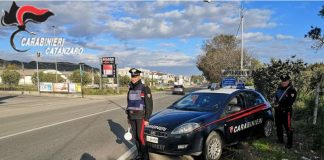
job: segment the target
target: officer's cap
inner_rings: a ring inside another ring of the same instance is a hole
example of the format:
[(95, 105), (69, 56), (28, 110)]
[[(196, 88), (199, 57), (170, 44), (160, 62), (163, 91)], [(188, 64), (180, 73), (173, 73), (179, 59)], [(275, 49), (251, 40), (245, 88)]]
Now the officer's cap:
[(288, 74), (284, 74), (280, 76), (280, 80), (283, 82), (290, 80), (290, 76)]
[(131, 68), (129, 71), (129, 73), (130, 73), (132, 77), (137, 76), (139, 76), (141, 72), (141, 71), (135, 68)]

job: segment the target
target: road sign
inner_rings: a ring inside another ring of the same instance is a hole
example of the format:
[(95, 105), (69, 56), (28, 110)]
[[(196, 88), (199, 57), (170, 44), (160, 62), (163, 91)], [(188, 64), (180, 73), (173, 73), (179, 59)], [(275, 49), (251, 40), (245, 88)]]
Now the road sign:
[(108, 78), (116, 78), (116, 72), (117, 74), (116, 70), (117, 68), (115, 62), (115, 57), (102, 57), (101, 71), (102, 73), (101, 72), (101, 77)]
[(224, 78), (222, 81), (222, 87), (227, 86), (235, 86), (236, 84), (236, 79), (233, 77), (226, 77), (228, 78)]
[(240, 70), (221, 70), (222, 76), (229, 76), (233, 77), (231, 76), (238, 77), (247, 77), (251, 75), (253, 73), (249, 70), (247, 69), (244, 69)]
[(115, 57), (102, 57), (102, 64), (115, 64)]

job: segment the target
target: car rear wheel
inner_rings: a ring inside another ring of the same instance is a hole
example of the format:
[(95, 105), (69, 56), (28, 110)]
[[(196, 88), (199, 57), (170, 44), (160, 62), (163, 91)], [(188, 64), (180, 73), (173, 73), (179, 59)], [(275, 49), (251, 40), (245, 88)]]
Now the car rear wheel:
[(273, 132), (273, 128), (274, 122), (271, 120), (267, 120), (264, 124), (263, 129), (263, 133), (265, 137), (269, 137), (272, 133)]
[(214, 132), (211, 132), (207, 138), (205, 143), (204, 150), (203, 158), (206, 160), (216, 160), (220, 159), (222, 153), (223, 147), (223, 141), (221, 137), (218, 133)]

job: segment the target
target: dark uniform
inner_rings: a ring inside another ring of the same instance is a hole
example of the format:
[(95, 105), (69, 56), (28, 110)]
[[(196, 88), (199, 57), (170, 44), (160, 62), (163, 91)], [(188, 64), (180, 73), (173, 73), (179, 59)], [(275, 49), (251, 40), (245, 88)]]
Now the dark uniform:
[[(134, 85), (132, 82), (129, 85), (129, 89), (127, 99), (128, 103), (126, 112), (128, 116), (128, 119), (132, 129), (132, 133), (135, 140), (136, 145), (138, 153), (135, 159), (142, 160), (147, 160), (149, 159), (148, 150), (145, 144), (144, 133), (144, 121), (148, 121), (152, 113), (153, 108), (153, 104), (152, 95), (149, 87), (145, 86), (141, 81), (142, 80), (138, 80)], [(128, 72), (130, 72), (132, 77), (135, 76), (139, 76), (141, 72), (141, 71), (138, 70), (133, 68)]]
[[(293, 131), (291, 127), (292, 107), (293, 104), (297, 96), (297, 92), (296, 90), (291, 83), (290, 81), (289, 84), (285, 87), (284, 87), (280, 85), (277, 89), (275, 96), (276, 107), (275, 108), (275, 120), (277, 131), (278, 140), (280, 143), (284, 143), (283, 136), (283, 128), (281, 127), (284, 127), (287, 135), (287, 143), (286, 147), (289, 148), (293, 147), (292, 146), (293, 140)], [(290, 79), (289, 75), (281, 75), (280, 78), (282, 82), (286, 82), (290, 80)]]

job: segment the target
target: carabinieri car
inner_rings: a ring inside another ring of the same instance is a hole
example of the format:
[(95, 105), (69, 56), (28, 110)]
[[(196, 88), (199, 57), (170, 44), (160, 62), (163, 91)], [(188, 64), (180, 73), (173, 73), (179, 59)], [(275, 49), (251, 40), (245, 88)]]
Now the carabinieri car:
[(153, 152), (171, 155), (190, 155), (199, 156), (207, 160), (215, 160), (220, 159), (224, 146), (234, 144), (244, 139), (265, 136), (267, 137), (271, 135), (274, 122), (271, 106), (261, 94), (256, 91), (249, 89), (239, 89), (223, 88), (214, 90), (201, 90), (190, 93), (174, 103), (166, 109), (154, 114), (149, 121), (149, 125), (145, 127), (145, 139), (150, 151)]

